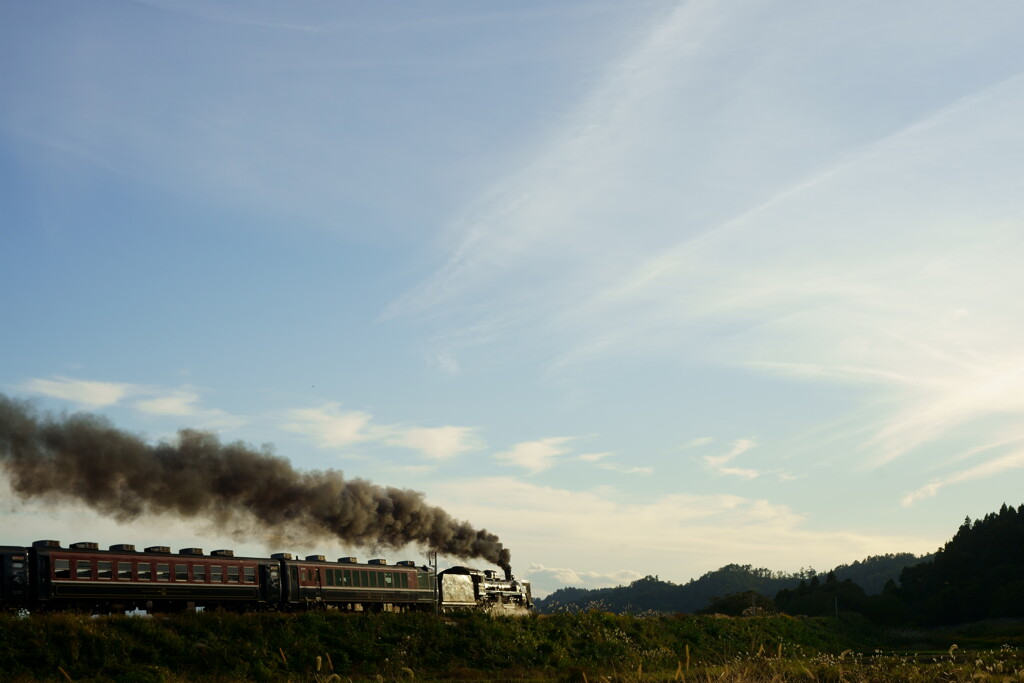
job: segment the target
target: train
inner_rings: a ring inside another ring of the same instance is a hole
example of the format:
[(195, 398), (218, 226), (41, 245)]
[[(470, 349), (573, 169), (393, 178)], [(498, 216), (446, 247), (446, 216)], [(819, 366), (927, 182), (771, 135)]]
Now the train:
[(86, 611), (97, 615), (142, 610), (152, 613), (212, 609), (239, 611), (292, 611), (322, 609), (362, 612), (452, 611), (473, 610), (516, 616), (528, 615), (534, 610), (529, 581), (516, 579), (511, 573), (457, 566), (438, 572), (408, 560), (390, 564), (383, 558), (361, 563), (354, 557), (342, 557), (333, 563), (320, 554), (294, 558), (291, 553), (277, 553), (267, 557), (236, 557), (231, 549), (221, 549), (205, 554), (201, 548), (184, 548), (175, 553), (167, 546), (150, 546), (138, 551), (133, 544), (112, 545), (104, 551), (94, 542), (77, 542), (63, 548), (58, 540), (39, 540), (28, 547), (0, 546), (0, 611)]

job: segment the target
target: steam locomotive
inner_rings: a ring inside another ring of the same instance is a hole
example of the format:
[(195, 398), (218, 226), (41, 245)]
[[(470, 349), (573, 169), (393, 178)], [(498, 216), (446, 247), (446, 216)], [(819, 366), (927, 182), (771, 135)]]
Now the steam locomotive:
[(199, 548), (184, 548), (173, 554), (167, 546), (152, 546), (140, 551), (130, 544), (113, 545), (102, 551), (95, 542), (78, 542), (64, 549), (58, 541), (42, 540), (27, 547), (0, 546), (0, 610), (56, 611), (68, 610), (110, 613), (140, 609), (151, 612), (214, 609), (241, 611), (331, 609), (350, 611), (483, 610), (498, 614), (523, 615), (533, 611), (529, 581), (515, 579), (508, 571), (503, 579), (496, 571), (454, 567), (437, 573), (408, 560), (391, 565), (381, 558), (360, 564), (355, 557), (343, 557), (332, 563), (320, 554), (299, 558), (281, 552), (268, 558), (235, 557), (232, 550), (215, 550), (207, 555)]

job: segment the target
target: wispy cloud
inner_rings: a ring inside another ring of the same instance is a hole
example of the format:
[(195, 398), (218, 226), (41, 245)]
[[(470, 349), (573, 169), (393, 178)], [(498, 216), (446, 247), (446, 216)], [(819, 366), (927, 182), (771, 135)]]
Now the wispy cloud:
[(1024, 469), (1024, 451), (1016, 451), (946, 476), (934, 479), (925, 485), (905, 495), (901, 500), (903, 507), (909, 507), (920, 501), (937, 495), (940, 490), (951, 485), (978, 479), (983, 479), (1005, 474), (1011, 470)]
[[(958, 429), (988, 419), (1016, 420), (1024, 413), (1024, 360), (1012, 341), (1024, 336), (1024, 303), (1007, 293), (1024, 290), (1017, 159), (1024, 155), (1024, 84), (1020, 60), (921, 90), (922, 78), (944, 72), (947, 56), (896, 34), (878, 33), (890, 58), (914, 55), (913, 68), (898, 74), (878, 63), (857, 64), (862, 45), (850, 32), (822, 42), (813, 36), (823, 17), (793, 13), (777, 24), (759, 25), (756, 14), (729, 12), (716, 3), (691, 2), (660, 18), (637, 47), (609, 66), (590, 94), (519, 168), (508, 170), (452, 227), (445, 257), (436, 272), (392, 304), (387, 313), (428, 320), (442, 329), (486, 331), (478, 335), (447, 334), (439, 344), (465, 349), (467, 339), (496, 348), (528, 348), (560, 378), (634, 358), (668, 357), (702, 365), (842, 387), (850, 413), (843, 434), (793, 436), (794, 452), (820, 452), (827, 440), (835, 457), (876, 468), (921, 452)], [(837, 103), (860, 99), (824, 63), (837, 64), (894, 96), (876, 99), (872, 121)], [(772, 469), (741, 468), (719, 454), (704, 462), (722, 474), (751, 479)], [(733, 57), (754, 31), (766, 52), (756, 65)], [(965, 28), (973, 47), (988, 44), (990, 25), (983, 22)], [(824, 59), (818, 65), (805, 58), (808, 48)], [(789, 456), (765, 446), (765, 459)], [(846, 10), (833, 9), (830, 17), (851, 19)]]
[(653, 474), (654, 468), (650, 466), (630, 466), (617, 463), (602, 462), (597, 465), (598, 468), (622, 474), (637, 474), (646, 475)]
[(247, 417), (230, 414), (222, 409), (205, 407), (202, 403), (202, 397), (198, 392), (190, 389), (169, 390), (164, 394), (131, 402), (133, 409), (145, 414), (166, 417), (187, 417), (191, 428), (217, 431), (238, 429), (248, 423)]
[(1007, 412), (1024, 416), (1024, 362), (1007, 357), (1008, 364), (992, 367), (991, 362), (984, 363), (977, 360), (969, 370), (958, 372), (947, 372), (941, 386), (933, 387), (908, 401), (906, 408), (888, 420), (866, 443), (864, 447), (878, 454), (871, 460), (874, 466), (882, 465), (942, 436), (958, 426), (981, 416)]
[(300, 434), (312, 440), (321, 448), (330, 449), (343, 448), (361, 443), (374, 444), (411, 449), (432, 460), (443, 461), (483, 447), (478, 428), (461, 426), (421, 427), (411, 427), (395, 424), (383, 424), (375, 422), (372, 414), (359, 410), (344, 410), (339, 403), (332, 402), (316, 407), (287, 410), (281, 427), (289, 431)]
[(243, 416), (230, 414), (223, 410), (204, 406), (200, 390), (188, 387), (172, 388), (149, 385), (58, 377), (30, 379), (18, 385), (19, 389), (30, 393), (70, 402), (86, 410), (93, 410), (118, 406), (127, 406), (144, 415), (155, 417), (188, 417), (190, 428), (212, 430), (228, 430), (240, 428), (249, 421)]
[(611, 462), (607, 460), (615, 455), (613, 452), (599, 452), (595, 453), (586, 453), (575, 456), (575, 459), (582, 462), (594, 463), (597, 468), (621, 474), (636, 474), (647, 475), (654, 473), (654, 468), (650, 466), (634, 466), (626, 465), (616, 462)]
[(144, 387), (132, 384), (78, 379), (59, 376), (47, 379), (32, 379), (20, 384), (18, 388), (27, 392), (71, 402), (86, 408), (98, 408), (116, 405), (128, 397), (146, 390)]
[(439, 460), (446, 460), (482, 447), (482, 442), (475, 428), (469, 427), (445, 426), (434, 428), (419, 428), (393, 429), (394, 435), (383, 439), (386, 443), (413, 449), (419, 451), (428, 458)]
[(342, 410), (340, 404), (332, 402), (316, 408), (301, 408), (288, 411), (282, 428), (306, 436), (323, 448), (334, 448), (345, 447), (368, 439), (367, 427), (372, 419), (371, 415), (362, 411), (350, 411)]
[(571, 450), (568, 445), (575, 437), (550, 437), (543, 439), (516, 444), (510, 450), (499, 452), (494, 456), (496, 460), (505, 464), (522, 468), (533, 474), (539, 473), (552, 467), (557, 457), (563, 455)]
[(693, 439), (692, 439), (681, 446), (679, 446), (677, 450), (686, 450), (694, 448), (699, 448), (710, 444), (714, 442), (713, 437), (698, 437)]
[[(577, 220), (583, 207), (607, 191), (622, 191), (613, 180), (634, 144), (647, 142), (637, 124), (650, 103), (677, 73), (680, 57), (694, 50), (717, 21), (712, 2), (690, 2), (658, 21), (639, 47), (609, 67), (607, 76), (556, 136), (544, 142), (532, 162), (504, 177), (467, 212), (464, 220), (450, 230), (455, 237), (448, 260), (435, 274), (388, 306), (384, 316), (412, 315), (447, 304), (465, 305), (464, 297), (478, 291), (492, 297), (494, 281), (528, 267), (535, 275), (521, 282), (521, 289), (535, 305), (543, 301), (533, 296), (550, 280), (552, 271), (568, 275), (566, 255), (578, 254), (581, 244), (608, 239), (608, 227), (598, 222)], [(527, 309), (502, 307), (501, 311), (521, 319), (536, 319)], [(594, 250), (587, 257), (599, 256)], [(542, 308), (549, 311), (552, 302)]]
[(740, 439), (733, 443), (733, 448), (727, 453), (716, 456), (704, 456), (703, 459), (711, 469), (720, 474), (736, 476), (746, 479), (753, 479), (760, 476), (760, 472), (756, 470), (726, 466), (737, 457), (755, 447), (757, 443), (752, 439)]
[(201, 397), (194, 391), (173, 391), (167, 395), (147, 399), (139, 400), (134, 403), (135, 408), (141, 412), (156, 415), (193, 416), (199, 412), (198, 405)]
[(535, 563), (530, 565), (526, 578), (530, 578), (535, 584), (548, 585), (553, 584), (564, 586), (593, 589), (598, 588), (627, 585), (642, 577), (641, 573), (630, 570), (620, 570), (604, 573), (591, 570), (577, 569), (566, 567), (547, 567), (541, 564)]

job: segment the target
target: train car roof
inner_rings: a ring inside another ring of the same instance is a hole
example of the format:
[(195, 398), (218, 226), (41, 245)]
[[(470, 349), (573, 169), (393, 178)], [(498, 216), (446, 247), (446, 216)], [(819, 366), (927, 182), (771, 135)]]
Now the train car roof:
[(385, 570), (412, 570), (423, 571), (426, 565), (418, 565), (410, 561), (404, 561), (393, 563), (376, 562), (372, 560), (362, 563), (357, 561), (353, 558), (340, 558), (336, 561), (325, 559), (319, 559), (323, 556), (314, 556), (305, 558), (299, 557), (293, 557), (288, 553), (275, 553), (271, 557), (292, 564), (327, 566), (339, 568), (353, 567), (362, 569)]
[(229, 550), (225, 554), (221, 548), (204, 554), (199, 548), (184, 548), (177, 551), (172, 550), (167, 546), (150, 546), (146, 548), (139, 548), (129, 544), (119, 544), (106, 548), (102, 548), (88, 542), (74, 543), (66, 547), (61, 545), (58, 541), (47, 540), (34, 542), (31, 549), (39, 553), (68, 553), (113, 556), (137, 558), (162, 558), (182, 560), (195, 559), (226, 561), (272, 561), (265, 557), (236, 556)]

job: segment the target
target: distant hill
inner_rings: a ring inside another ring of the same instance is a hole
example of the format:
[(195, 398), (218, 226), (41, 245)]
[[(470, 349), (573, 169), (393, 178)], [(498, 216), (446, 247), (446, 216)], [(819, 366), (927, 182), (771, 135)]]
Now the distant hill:
[[(557, 590), (546, 598), (536, 600), (538, 610), (543, 613), (597, 609), (618, 613), (663, 612), (672, 613), (677, 612), (694, 613), (710, 605), (713, 598), (751, 591), (772, 599), (782, 590), (797, 588), (802, 580), (812, 579), (816, 574), (815, 570), (809, 569), (794, 573), (782, 573), (747, 565), (729, 564), (682, 585), (660, 580), (657, 576), (647, 576), (626, 586), (598, 589), (565, 588)], [(902, 553), (870, 557), (847, 565), (841, 565), (833, 570), (836, 577), (843, 581), (848, 579), (864, 588), (867, 593), (881, 593), (887, 581), (898, 579), (903, 568), (914, 565), (931, 558)]]
[(886, 583), (890, 580), (898, 580), (904, 568), (933, 560), (934, 554), (919, 556), (908, 553), (896, 553), (869, 557), (863, 560), (837, 566), (833, 570), (836, 578), (840, 581), (850, 580), (862, 588), (867, 595), (877, 595), (882, 593)]
[(741, 614), (751, 611), (776, 609), (794, 615), (825, 616), (840, 612), (857, 612), (877, 623), (889, 625), (911, 624), (923, 626), (948, 625), (994, 619), (1024, 619), (1024, 504), (1016, 508), (1003, 504), (999, 511), (972, 522), (968, 517), (950, 540), (933, 555), (919, 557), (908, 553), (874, 556), (835, 568), (824, 576), (811, 569), (789, 574), (732, 563), (681, 586), (649, 575), (626, 586), (593, 590), (564, 588), (537, 602), (540, 612), (587, 611), (593, 609), (621, 613), (668, 612), (696, 613), (709, 607), (714, 611)]
[(682, 585), (664, 581), (654, 576), (647, 576), (626, 586), (588, 590), (576, 588), (559, 589), (538, 603), (538, 610), (545, 613), (598, 609), (617, 613), (664, 612), (695, 612), (708, 605), (713, 597), (752, 590), (770, 597), (783, 588), (797, 585), (800, 576), (778, 575), (767, 569), (743, 565), (730, 564)]

